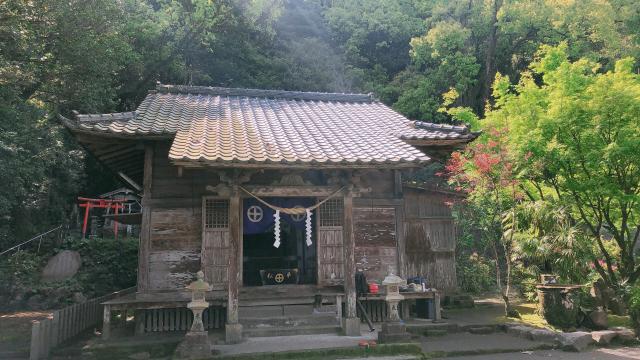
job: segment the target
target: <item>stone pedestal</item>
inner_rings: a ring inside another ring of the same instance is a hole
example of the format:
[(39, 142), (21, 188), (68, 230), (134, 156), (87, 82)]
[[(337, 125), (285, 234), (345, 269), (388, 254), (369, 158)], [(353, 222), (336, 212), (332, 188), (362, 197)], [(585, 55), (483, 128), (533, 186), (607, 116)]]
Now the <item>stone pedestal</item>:
[(185, 337), (175, 350), (174, 359), (204, 359), (212, 357), (211, 345), (206, 331), (196, 331), (194, 332), (190, 331), (185, 336)]
[(225, 343), (228, 344), (234, 344), (238, 343), (242, 341), (242, 325), (238, 323), (233, 323), (235, 324), (226, 324), (225, 327)]
[(539, 302), (538, 307), (538, 311), (549, 324), (564, 329), (568, 329), (577, 326), (577, 321), (580, 304), (576, 303), (578, 299), (575, 292), (580, 286), (546, 285), (538, 285), (537, 288)]
[(380, 343), (405, 342), (410, 340), (410, 334), (406, 332), (406, 326), (399, 321), (395, 322), (387, 321), (383, 323), (381, 331), (378, 336), (378, 340)]
[(347, 336), (361, 336), (360, 325), (361, 322), (359, 318), (355, 317), (351, 318), (346, 318), (343, 320), (344, 322), (343, 330), (344, 328), (344, 334)]

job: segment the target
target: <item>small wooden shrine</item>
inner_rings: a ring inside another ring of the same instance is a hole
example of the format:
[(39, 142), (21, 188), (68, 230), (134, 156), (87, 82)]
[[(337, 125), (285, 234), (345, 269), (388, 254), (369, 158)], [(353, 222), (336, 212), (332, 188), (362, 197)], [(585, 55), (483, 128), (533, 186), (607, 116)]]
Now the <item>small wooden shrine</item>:
[[(61, 117), (63, 123), (85, 147), (114, 172), (141, 186), (143, 195), (137, 294), (108, 303), (107, 310), (135, 311), (138, 332), (186, 330), (190, 321), (184, 308), (189, 296), (184, 289), (201, 269), (213, 289), (206, 294), (211, 307), (204, 314), (205, 328), (226, 328), (228, 341), (238, 341), (242, 335), (261, 333), (249, 320), (256, 311), (263, 318), (270, 315), (270, 307), (310, 303), (334, 309), (340, 325), (348, 335), (359, 333), (355, 280), (356, 269), (363, 270), (368, 280), (381, 281), (390, 271), (403, 277), (423, 276), (430, 287), (443, 291), (455, 289), (455, 232), (446, 194), (404, 186), (402, 177), (432, 161), (439, 161), (478, 136), (465, 127), (411, 121), (368, 95), (161, 85), (149, 93), (135, 112)], [(289, 311), (283, 307), (273, 314)]]

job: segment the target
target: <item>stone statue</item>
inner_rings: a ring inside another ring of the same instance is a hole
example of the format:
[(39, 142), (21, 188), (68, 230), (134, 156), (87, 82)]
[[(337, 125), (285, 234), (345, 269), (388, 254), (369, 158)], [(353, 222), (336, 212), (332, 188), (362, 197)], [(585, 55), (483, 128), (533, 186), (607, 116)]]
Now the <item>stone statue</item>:
[(186, 306), (191, 310), (194, 316), (192, 325), (190, 329), (186, 334), (184, 339), (177, 348), (174, 355), (174, 359), (199, 359), (211, 357), (211, 344), (208, 337), (208, 334), (204, 327), (202, 316), (204, 310), (208, 308), (209, 304), (206, 300), (206, 292), (211, 291), (211, 287), (204, 279), (204, 272), (198, 271), (196, 280), (185, 287), (192, 292), (192, 299)]
[(388, 316), (382, 326), (382, 329), (378, 336), (379, 341), (384, 343), (393, 342), (399, 342), (406, 341), (411, 337), (406, 331), (406, 325), (401, 321), (398, 308), (400, 303), (404, 298), (399, 291), (400, 285), (406, 285), (406, 281), (390, 272), (390, 274), (383, 280), (382, 285), (386, 287), (386, 292), (385, 301), (387, 302), (388, 310)]

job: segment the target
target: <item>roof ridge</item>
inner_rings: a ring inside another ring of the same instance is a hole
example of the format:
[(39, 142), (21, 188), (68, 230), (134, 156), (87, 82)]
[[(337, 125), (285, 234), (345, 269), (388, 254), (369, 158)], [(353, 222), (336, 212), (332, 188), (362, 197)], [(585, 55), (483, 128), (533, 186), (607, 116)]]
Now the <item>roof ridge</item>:
[(135, 118), (136, 113), (135, 111), (123, 112), (106, 113), (98, 114), (81, 114), (74, 110), (72, 112), (76, 120), (82, 122), (90, 122), (113, 121), (127, 121)]
[(352, 102), (367, 103), (375, 101), (373, 94), (339, 93), (275, 90), (254, 89), (244, 88), (232, 88), (201, 86), (179, 85), (172, 85), (158, 84), (156, 88), (157, 93), (197, 94), (252, 97), (258, 97), (297, 100), (322, 101)]
[(413, 123), (415, 127), (420, 129), (427, 130), (437, 130), (449, 132), (456, 132), (464, 134), (468, 133), (470, 129), (467, 125), (463, 125), (439, 124), (428, 122), (418, 120), (414, 120)]

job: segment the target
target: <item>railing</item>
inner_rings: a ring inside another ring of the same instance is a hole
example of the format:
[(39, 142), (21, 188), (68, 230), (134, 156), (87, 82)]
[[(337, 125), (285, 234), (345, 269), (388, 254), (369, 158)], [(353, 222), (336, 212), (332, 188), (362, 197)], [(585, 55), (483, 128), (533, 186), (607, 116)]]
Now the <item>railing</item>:
[(42, 241), (45, 237), (56, 233), (56, 231), (58, 232), (57, 236), (58, 240), (62, 240), (62, 238), (66, 229), (65, 225), (63, 224), (58, 226), (45, 232), (35, 236), (28, 240), (14, 246), (1, 252), (0, 251), (0, 256), (10, 252), (14, 250), (20, 250), (20, 248), (25, 246), (38, 240), (38, 246), (37, 251), (39, 252), (40, 248), (42, 244)]
[(62, 343), (91, 328), (99, 327), (103, 318), (103, 307), (101, 303), (136, 291), (136, 287), (126, 289), (116, 292), (78, 304), (54, 311), (51, 318), (33, 322), (32, 329), (30, 349), (30, 360), (44, 359), (48, 358), (51, 350)]

